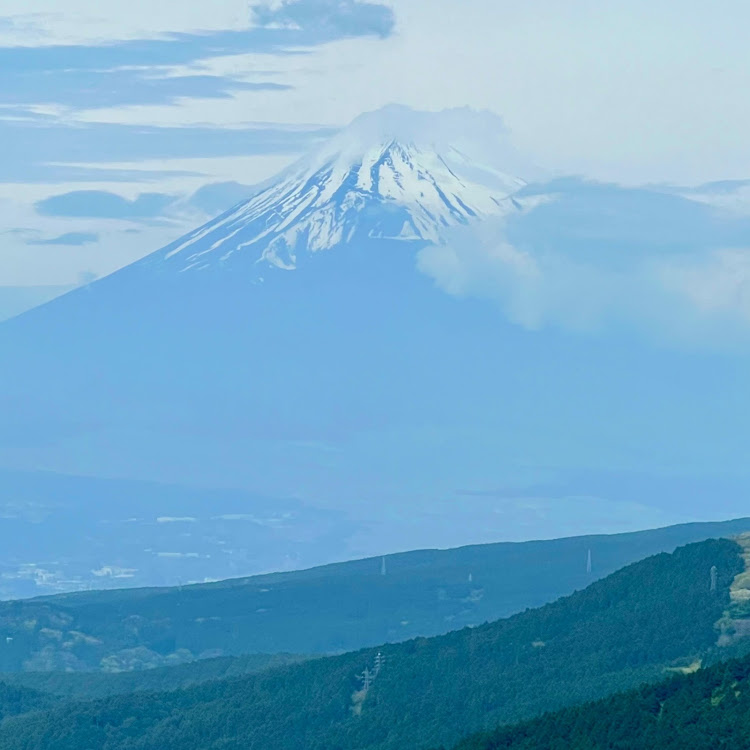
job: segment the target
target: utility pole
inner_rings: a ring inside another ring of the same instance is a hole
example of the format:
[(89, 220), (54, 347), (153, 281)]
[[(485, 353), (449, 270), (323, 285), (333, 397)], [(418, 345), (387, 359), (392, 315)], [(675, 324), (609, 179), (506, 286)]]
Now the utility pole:
[(587, 574), (591, 574), (592, 570), (592, 556), (591, 549), (588, 550), (587, 561), (586, 570)]
[(385, 577), (387, 573), (386, 568), (386, 557), (384, 556), (382, 557), (381, 566), (381, 575)]

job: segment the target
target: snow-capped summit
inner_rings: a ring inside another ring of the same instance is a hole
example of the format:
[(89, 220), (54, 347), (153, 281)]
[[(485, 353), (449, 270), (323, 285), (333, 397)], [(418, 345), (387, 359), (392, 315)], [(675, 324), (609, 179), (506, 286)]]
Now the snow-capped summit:
[(463, 108), (434, 113), (415, 111), (405, 107), (393, 105), (362, 115), (319, 148), (259, 187), (250, 199), (159, 252), (157, 260), (176, 266), (180, 271), (243, 263), (262, 269), (267, 264), (283, 269), (295, 269), (307, 254), (371, 238), (438, 243), (446, 229), (478, 219), (519, 210), (511, 196), (525, 185), (524, 180), (506, 170), (520, 168), (520, 159), (508, 145), (502, 121), (494, 115)]

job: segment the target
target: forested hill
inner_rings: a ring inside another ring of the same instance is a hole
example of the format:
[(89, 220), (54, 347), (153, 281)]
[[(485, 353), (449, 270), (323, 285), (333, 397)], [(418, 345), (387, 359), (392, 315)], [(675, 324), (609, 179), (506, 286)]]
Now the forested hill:
[[(720, 523), (690, 524), (628, 534), (591, 536), (545, 541), (483, 545), (447, 550), (426, 550), (326, 566), (307, 570), (174, 588), (90, 592), (0, 604), (0, 672), (31, 671), (129, 670), (163, 666), (212, 656), (263, 653), (329, 654), (438, 634), (497, 619), (550, 602), (638, 560), (695, 541), (750, 531), (750, 518)], [(591, 571), (586, 565), (591, 552)]]
[(742, 659), (725, 662), (689, 675), (681, 675), (655, 685), (646, 686), (593, 703), (548, 714), (530, 722), (503, 728), (491, 733), (474, 736), (460, 743), (454, 750), (655, 750), (747, 750), (750, 746), (750, 656)]
[(8, 684), (0, 681), (0, 720), (34, 711), (52, 707), (54, 699), (40, 691), (22, 686)]
[(244, 676), (304, 661), (308, 657), (286, 654), (252, 654), (244, 656), (211, 658), (169, 667), (114, 673), (100, 672), (21, 672), (0, 674), (0, 683), (32, 689), (56, 699), (93, 699), (138, 691), (150, 691), (165, 692), (191, 686), (210, 681)]
[(685, 667), (718, 652), (716, 624), (730, 607), (730, 585), (744, 568), (740, 545), (728, 540), (713, 540), (680, 548), (673, 555), (661, 554), (632, 565), (562, 600), (508, 619), (439, 636), (302, 663), (245, 678), (214, 682), (171, 693), (137, 693), (30, 714), (0, 725), (0, 750), (126, 750), (404, 750), (413, 750), (453, 744), (468, 733), (527, 718), (663, 678), (667, 670)]

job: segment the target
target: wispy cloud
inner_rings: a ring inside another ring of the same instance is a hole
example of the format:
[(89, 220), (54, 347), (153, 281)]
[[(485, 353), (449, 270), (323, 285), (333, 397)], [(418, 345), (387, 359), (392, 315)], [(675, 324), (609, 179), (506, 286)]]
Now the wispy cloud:
[(68, 108), (93, 108), (142, 104), (157, 104), (172, 103), (181, 98), (226, 98), (243, 91), (283, 91), (289, 89), (288, 85), (266, 81), (247, 81), (217, 76), (199, 75), (170, 76), (145, 67), (108, 70), (60, 70), (51, 75), (41, 75), (36, 71), (5, 72), (3, 86), (0, 90), (0, 103), (25, 105), (32, 104), (60, 104)]
[(274, 154), (296, 154), (304, 151), (332, 133), (331, 129), (312, 126), (291, 128), (269, 124), (223, 130), (210, 127), (151, 127), (96, 123), (57, 123), (41, 117), (31, 123), (25, 120), (0, 121), (0, 136), (8, 146), (3, 155), (3, 182), (127, 181), (140, 182), (175, 176), (174, 170), (156, 169), (135, 173), (133, 169), (125, 170), (101, 169), (96, 166), (97, 162), (131, 162), (203, 157), (221, 157)]
[(71, 192), (51, 197), (37, 203), (36, 208), (40, 215), (61, 217), (126, 219), (140, 220), (157, 218), (162, 215), (167, 206), (174, 202), (174, 196), (157, 193), (144, 193), (131, 201), (117, 194), (105, 191), (84, 190)]
[[(212, 217), (252, 195), (253, 187), (236, 182), (208, 183), (189, 195), (177, 195), (162, 193), (142, 193), (132, 200), (111, 191), (97, 190), (87, 190), (73, 191), (48, 197), (36, 203), (36, 210), (40, 216), (63, 218), (112, 219), (138, 222), (162, 219), (166, 220), (187, 214), (197, 219)], [(30, 238), (26, 244), (45, 245), (64, 244), (79, 245), (98, 240), (98, 234), (72, 232), (50, 239)], [(30, 230), (14, 229), (6, 232), (10, 234), (28, 234)]]
[(26, 241), (26, 245), (45, 246), (64, 246), (77, 247), (98, 242), (100, 236), (96, 233), (84, 232), (69, 232), (58, 236), (50, 238), (40, 238), (30, 239)]
[(251, 70), (233, 77), (202, 75), (177, 75), (169, 70), (175, 66), (187, 66), (205, 59), (250, 53), (294, 54), (330, 42), (351, 37), (372, 36), (386, 37), (393, 31), (394, 19), (391, 9), (380, 4), (343, 0), (290, 0), (282, 3), (261, 3), (250, 7), (257, 23), (247, 29), (228, 29), (197, 33), (175, 33), (152, 39), (132, 39), (107, 43), (0, 47), (0, 67), (3, 71), (3, 86), (0, 92), (0, 102), (19, 104), (55, 103), (74, 108), (81, 107), (92, 108), (119, 105), (164, 103), (182, 97), (206, 98), (231, 96), (233, 92), (252, 90), (286, 90), (286, 84), (253, 79)]

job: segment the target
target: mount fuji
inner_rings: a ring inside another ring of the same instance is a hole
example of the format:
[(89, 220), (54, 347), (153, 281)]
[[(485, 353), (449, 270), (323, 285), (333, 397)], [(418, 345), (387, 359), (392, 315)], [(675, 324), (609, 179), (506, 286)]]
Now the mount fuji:
[(513, 197), (525, 184), (524, 180), (503, 171), (498, 145), (492, 144), (502, 133), (502, 123), (488, 113), (457, 110), (429, 115), (393, 105), (361, 116), (325, 145), (258, 188), (250, 199), (147, 259), (146, 264), (162, 263), (180, 271), (242, 266), (260, 277), (268, 266), (291, 271), (320, 251), (370, 240), (398, 242), (440, 242), (447, 229), (492, 216), (508, 214), (523, 208)]
[[(351, 554), (517, 538), (526, 527), (536, 536), (631, 528), (686, 518), (676, 497), (662, 503), (665, 514), (647, 509), (637, 477), (688, 467), (707, 476), (744, 465), (737, 436), (747, 434), (745, 363), (653, 348), (624, 336), (585, 338), (550, 329), (530, 332), (511, 324), (492, 303), (447, 295), (418, 269), (417, 254), (428, 245), (445, 242), (455, 229), (493, 217), (528, 217), (551, 197), (525, 186), (535, 174), (508, 145), (501, 123), (491, 115), (467, 110), (425, 113), (390, 107), (361, 117), (326, 144), (254, 190), (249, 199), (168, 246), (115, 273), (0, 325), (0, 467), (242, 489), (345, 513), (360, 529)], [(548, 504), (561, 496), (574, 499), (564, 508)]]
[[(210, 483), (306, 494), (309, 480), (288, 481), (297, 458), (318, 477), (311, 484), (339, 495), (338, 479), (323, 468), (339, 457), (339, 440), (368, 435), (379, 445), (391, 442), (371, 431), (393, 430), (388, 413), (407, 424), (413, 411), (431, 422), (434, 397), (453, 413), (462, 399), (437, 397), (429, 383), (455, 391), (444, 379), (455, 367), (449, 340), (483, 348), (487, 333), (480, 308), (445, 297), (416, 267), (416, 252), (455, 228), (490, 217), (521, 213), (540, 201), (534, 196), (524, 204), (515, 197), (526, 181), (515, 174), (532, 171), (509, 145), (499, 118), (465, 109), (429, 113), (393, 106), (362, 115), (328, 142), (254, 190), (250, 198), (172, 244), (115, 273), (0, 325), (0, 342), (11, 366), (0, 372), (2, 462), (6, 467)], [(474, 324), (459, 323), (467, 313), (480, 316)]]

